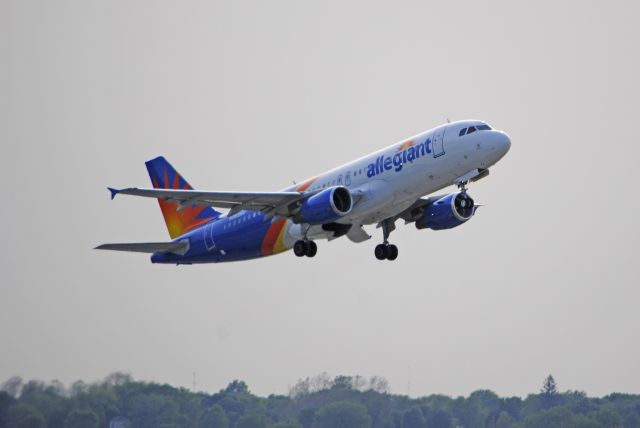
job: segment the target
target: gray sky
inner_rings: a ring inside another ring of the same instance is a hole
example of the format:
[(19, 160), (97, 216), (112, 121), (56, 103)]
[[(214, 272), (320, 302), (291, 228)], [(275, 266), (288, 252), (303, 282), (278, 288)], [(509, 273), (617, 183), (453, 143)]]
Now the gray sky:
[[(640, 393), (640, 348), (637, 267), (640, 199), (636, 193), (640, 96), (637, 7), (628, 2), (403, 2), (305, 2), (43, 1), (1, 1), (0, 5), (0, 175), (4, 188), (0, 223), (5, 226), (0, 262), (0, 381), (14, 375), (45, 380), (95, 380), (119, 369), (139, 378), (189, 387), (195, 370), (200, 388), (213, 392), (240, 377), (258, 394), (282, 393), (299, 378), (321, 373), (386, 376), (394, 392), (406, 393), (410, 367), (412, 395), (439, 393), (456, 395), (487, 387), (502, 395), (536, 392), (547, 373), (555, 375), (561, 389), (578, 389), (597, 396), (615, 391)], [(149, 186), (144, 161), (163, 153), (195, 187), (222, 190), (275, 190), (447, 121), (477, 117), (511, 134), (512, 151), (469, 193), (485, 205), (471, 222), (451, 231), (435, 232), (401, 226), (391, 237), (401, 251), (396, 263), (375, 261), (372, 251), (380, 236), (357, 246), (346, 239), (320, 244), (317, 258), (300, 260), (291, 253), (244, 263), (182, 267), (151, 265), (146, 256), (92, 251), (98, 243), (169, 239), (158, 206), (153, 200), (123, 197), (111, 202), (105, 186)]]

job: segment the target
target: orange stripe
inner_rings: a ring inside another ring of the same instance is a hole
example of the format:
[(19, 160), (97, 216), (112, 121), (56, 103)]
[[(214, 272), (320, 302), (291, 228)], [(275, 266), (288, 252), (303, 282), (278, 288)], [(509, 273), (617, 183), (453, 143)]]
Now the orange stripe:
[(274, 254), (274, 247), (286, 222), (286, 218), (280, 218), (280, 219), (272, 223), (269, 228), (266, 234), (262, 244), (261, 251), (263, 255), (270, 255)]
[(287, 250), (288, 249), (285, 245), (284, 240), (284, 236), (286, 232), (287, 228), (287, 224), (288, 220), (286, 220), (285, 223), (280, 232), (277, 240), (273, 247), (273, 254), (281, 253), (282, 252)]
[(296, 191), (302, 192), (309, 188), (317, 178), (318, 177), (313, 177), (304, 182), (297, 187), (296, 186)]

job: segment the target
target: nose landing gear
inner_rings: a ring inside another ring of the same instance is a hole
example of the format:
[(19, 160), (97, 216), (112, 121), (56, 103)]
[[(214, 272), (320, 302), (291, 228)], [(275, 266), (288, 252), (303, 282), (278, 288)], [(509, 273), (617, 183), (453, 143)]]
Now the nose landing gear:
[(297, 257), (301, 257), (305, 256), (310, 257), (314, 257), (317, 252), (317, 246), (314, 241), (304, 240), (299, 240), (295, 242), (295, 243), (293, 248), (294, 252)]
[(383, 231), (383, 243), (376, 246), (374, 252), (375, 257), (379, 260), (387, 260), (394, 261), (398, 256), (398, 249), (394, 244), (389, 244), (388, 239), (390, 234), (395, 228), (395, 222), (391, 219), (387, 219), (383, 221), (382, 220), (381, 224)]

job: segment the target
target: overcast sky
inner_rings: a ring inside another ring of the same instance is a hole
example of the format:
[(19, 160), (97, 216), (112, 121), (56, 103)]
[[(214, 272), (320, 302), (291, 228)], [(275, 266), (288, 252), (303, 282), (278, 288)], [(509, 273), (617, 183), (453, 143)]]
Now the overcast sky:
[[(601, 395), (616, 391), (640, 393), (640, 326), (638, 266), (640, 196), (636, 188), (639, 156), (640, 69), (638, 8), (630, 2), (458, 2), (228, 1), (0, 1), (0, 178), (3, 184), (0, 301), (0, 382), (14, 375), (44, 380), (97, 380), (118, 369), (139, 378), (189, 387), (196, 371), (199, 390), (216, 391), (235, 378), (244, 379), (256, 394), (284, 393), (297, 379), (322, 373), (385, 376), (396, 393), (465, 395), (481, 387), (516, 396), (538, 391), (545, 376), (552, 372), (561, 388)], [(445, 122), (448, 119), (482, 119), (510, 134), (513, 148), (486, 179), (472, 185), (469, 193), (484, 206), (470, 222), (454, 230), (433, 232), (400, 225), (390, 238), (401, 250), (396, 263), (376, 261), (372, 249), (382, 238), (378, 229), (368, 242), (321, 241), (315, 259), (298, 259), (291, 253), (240, 263), (176, 267), (152, 265), (145, 255), (93, 251), (92, 247), (105, 242), (163, 241), (169, 238), (156, 201), (125, 196), (110, 202), (106, 186), (150, 186), (143, 162), (162, 153), (194, 186), (211, 190), (276, 190)]]

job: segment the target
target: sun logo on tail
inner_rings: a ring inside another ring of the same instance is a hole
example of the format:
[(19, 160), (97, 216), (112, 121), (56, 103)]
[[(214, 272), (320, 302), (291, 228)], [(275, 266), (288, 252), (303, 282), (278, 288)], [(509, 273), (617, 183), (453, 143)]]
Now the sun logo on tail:
[[(169, 202), (159, 198), (158, 202), (162, 211), (170, 237), (174, 239), (220, 215), (221, 214), (209, 207), (203, 206), (188, 206), (181, 207), (175, 203)], [(147, 168), (154, 188), (159, 189), (192, 190), (192, 188), (186, 180), (162, 157), (158, 157), (146, 163)]]

